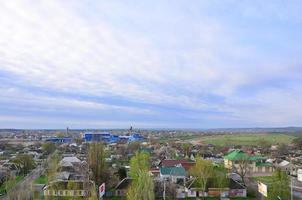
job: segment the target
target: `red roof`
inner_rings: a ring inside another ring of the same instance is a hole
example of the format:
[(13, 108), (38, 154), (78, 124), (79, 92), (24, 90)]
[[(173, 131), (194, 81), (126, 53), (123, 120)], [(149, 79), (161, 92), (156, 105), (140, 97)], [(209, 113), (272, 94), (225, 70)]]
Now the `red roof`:
[(195, 163), (194, 161), (184, 160), (172, 160), (164, 159), (166, 160), (162, 160), (160, 164), (161, 167), (172, 167), (180, 165), (185, 168), (186, 172), (187, 171), (192, 167), (196, 164)]

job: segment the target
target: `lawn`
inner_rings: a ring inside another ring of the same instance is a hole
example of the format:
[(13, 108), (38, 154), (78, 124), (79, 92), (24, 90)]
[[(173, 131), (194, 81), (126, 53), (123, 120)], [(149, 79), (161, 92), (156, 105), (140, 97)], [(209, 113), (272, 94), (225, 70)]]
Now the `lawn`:
[(284, 134), (235, 134), (233, 135), (227, 134), (225, 135), (217, 135), (201, 137), (199, 138), (200, 143), (211, 144), (218, 145), (216, 146), (233, 145), (255, 145), (257, 144), (261, 141), (266, 141), (267, 143), (272, 145), (277, 144), (281, 144), (281, 143), (285, 144), (289, 144), (296, 137)]
[(46, 184), (47, 182), (47, 177), (45, 176), (41, 176), (37, 178), (34, 182), (36, 184)]
[[(232, 200), (251, 200), (251, 198), (247, 197), (248, 198), (241, 197), (237, 197), (239, 198), (229, 198)], [(220, 200), (220, 198), (214, 197), (206, 197), (205, 200)], [(196, 200), (196, 198), (185, 198), (185, 200), (194, 200), (192, 199)]]
[[(11, 185), (12, 184), (9, 185), (7, 189), (9, 190), (15, 185), (22, 180), (23, 180), (24, 176), (20, 175), (22, 176), (16, 176), (15, 182)], [(0, 194), (5, 194), (6, 192), (6, 183), (3, 183), (0, 187)]]
[(261, 177), (253, 177), (251, 178), (255, 181), (259, 181), (263, 183), (268, 185), (269, 184), (272, 182), (273, 182), (273, 180), (271, 176), (265, 176)]

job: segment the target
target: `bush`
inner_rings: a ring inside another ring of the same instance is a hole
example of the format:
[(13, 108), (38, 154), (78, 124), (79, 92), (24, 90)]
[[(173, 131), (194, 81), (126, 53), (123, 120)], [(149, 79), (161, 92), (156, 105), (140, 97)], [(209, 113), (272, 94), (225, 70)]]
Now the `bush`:
[(256, 191), (252, 188), (248, 188), (247, 195), (249, 197), (256, 197)]

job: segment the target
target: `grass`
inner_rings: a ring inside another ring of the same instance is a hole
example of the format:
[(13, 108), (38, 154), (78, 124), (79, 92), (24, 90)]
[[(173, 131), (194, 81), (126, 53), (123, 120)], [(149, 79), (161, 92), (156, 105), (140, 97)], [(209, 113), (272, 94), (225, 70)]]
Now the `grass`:
[(271, 184), (269, 183), (273, 182), (273, 180), (271, 176), (266, 176), (264, 177), (253, 177), (251, 178), (255, 181), (259, 181), (265, 184)]
[(217, 146), (223, 146), (228, 145), (226, 146), (235, 145), (247, 145), (251, 146), (254, 145), (259, 144), (260, 141), (266, 141), (266, 142), (271, 145), (284, 143), (282, 144), (289, 144), (296, 137), (284, 134), (237, 134), (229, 135), (231, 134), (227, 134), (225, 135), (217, 135), (200, 137), (195, 139), (195, 142), (197, 139), (199, 143), (208, 144), (213, 144)]
[[(246, 198), (242, 197), (239, 197), (235, 198), (229, 198), (232, 200), (251, 200), (251, 198), (247, 197)], [(216, 197), (206, 197), (205, 200), (220, 200), (220, 198)], [(197, 198), (193, 197), (191, 198), (187, 197), (187, 198), (184, 199), (187, 200), (193, 200), (194, 198), (194, 200)]]
[[(24, 179), (24, 176), (22, 175), (18, 175), (20, 176), (16, 176), (16, 178), (14, 184), (10, 184), (7, 189), (9, 190), (13, 187), (19, 182)], [(6, 183), (4, 182), (0, 187), (0, 194), (5, 194), (7, 192), (6, 189)]]
[(34, 182), (36, 184), (46, 184), (47, 182), (47, 177), (45, 176), (41, 176), (37, 178)]

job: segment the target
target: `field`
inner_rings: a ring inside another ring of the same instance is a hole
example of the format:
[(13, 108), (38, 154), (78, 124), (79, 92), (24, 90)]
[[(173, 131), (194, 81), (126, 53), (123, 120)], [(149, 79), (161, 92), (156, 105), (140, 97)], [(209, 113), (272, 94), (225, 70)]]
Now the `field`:
[(191, 142), (197, 144), (213, 144), (218, 146), (229, 145), (254, 145), (258, 144), (262, 141), (264, 141), (271, 145), (278, 144), (289, 144), (296, 137), (284, 134), (259, 134), (253, 133), (255, 134), (231, 134), (219, 135), (205, 136), (201, 136), (197, 138), (191, 139), (191, 138), (185, 141)]

